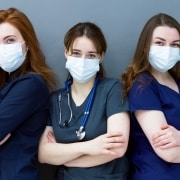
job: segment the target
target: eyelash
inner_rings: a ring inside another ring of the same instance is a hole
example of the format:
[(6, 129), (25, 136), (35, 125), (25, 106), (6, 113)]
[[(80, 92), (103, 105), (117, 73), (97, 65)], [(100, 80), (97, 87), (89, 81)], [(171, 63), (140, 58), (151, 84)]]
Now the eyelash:
[(8, 44), (11, 44), (15, 42), (16, 41), (12, 38), (10, 38), (6, 40), (7, 45)]
[[(96, 58), (96, 55), (95, 54), (89, 54), (86, 56), (90, 59), (92, 59)], [(72, 52), (72, 55), (76, 57), (79, 57), (81, 54), (78, 52)]]
[[(163, 46), (164, 44), (164, 43), (160, 41), (156, 41), (158, 42), (156, 42), (154, 43), (160, 46)], [(169, 46), (176, 47), (180, 47), (180, 44), (176, 43), (172, 44)]]

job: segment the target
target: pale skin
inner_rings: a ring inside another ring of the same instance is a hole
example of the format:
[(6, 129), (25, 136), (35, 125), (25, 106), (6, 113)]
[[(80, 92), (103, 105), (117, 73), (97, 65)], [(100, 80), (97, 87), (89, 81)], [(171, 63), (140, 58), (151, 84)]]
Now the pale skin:
[[(0, 44), (7, 44), (22, 43), (22, 50), (23, 54), (25, 54), (27, 50), (26, 44), (23, 42), (25, 42), (20, 32), (17, 28), (13, 26), (9, 23), (8, 23), (4, 22), (6, 23), (1, 23), (0, 26)], [(11, 135), (9, 131), (9, 135), (8, 133), (0, 142), (0, 145), (4, 144), (9, 138)]]
[(11, 134), (9, 133), (10, 134), (6, 135), (4, 139), (0, 141), (0, 145), (4, 144), (9, 138)]
[[(68, 143), (70, 144), (57, 143), (54, 137), (52, 127), (47, 126), (41, 138), (39, 148), (39, 161), (43, 163), (47, 163), (57, 165), (63, 165), (71, 167), (90, 167), (106, 163), (124, 155), (126, 151), (128, 143), (129, 133), (129, 116), (127, 112), (115, 114), (109, 117), (107, 121), (107, 133), (99, 136), (94, 139), (88, 141), (82, 142)], [(65, 49), (65, 57), (71, 55), (77, 57), (83, 57), (92, 59), (97, 57), (101, 62), (103, 57), (96, 53), (95, 47), (92, 41), (84, 36), (78, 38), (74, 41), (72, 54)], [(90, 91), (94, 83), (95, 78), (94, 76), (91, 80), (86, 83), (81, 84), (77, 82), (73, 81), (71, 88), (72, 97), (77, 106), (82, 104), (86, 98)]]
[[(166, 119), (163, 113), (164, 112), (152, 110), (151, 111), (147, 110), (139, 110), (135, 112), (135, 115), (138, 121), (149, 141), (156, 154), (165, 161), (175, 163), (180, 163), (180, 131), (174, 127), (167, 123)], [(170, 46), (175, 48), (179, 48), (180, 46), (180, 35), (176, 29), (175, 28), (171, 28), (167, 26), (160, 26), (156, 28), (155, 29), (152, 36), (152, 38), (151, 45), (168, 46)], [(152, 69), (152, 74), (160, 84), (164, 85), (172, 89), (178, 93), (180, 93), (178, 87), (176, 83), (172, 77), (168, 72), (159, 72), (154, 69)]]

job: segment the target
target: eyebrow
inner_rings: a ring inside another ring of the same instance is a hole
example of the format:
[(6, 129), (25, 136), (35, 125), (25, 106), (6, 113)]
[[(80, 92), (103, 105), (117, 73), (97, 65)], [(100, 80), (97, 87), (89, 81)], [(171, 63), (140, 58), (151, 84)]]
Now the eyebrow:
[[(155, 37), (155, 39), (159, 39), (163, 41), (167, 41), (166, 40), (160, 37)], [(175, 40), (172, 42), (180, 42), (180, 38), (179, 40)]]
[[(95, 51), (90, 51), (87, 53), (92, 53), (97, 54), (97, 52)], [(77, 49), (73, 49), (71, 50), (80, 52), (82, 51)]]
[(16, 38), (16, 36), (14, 35), (9, 35), (7, 36), (6, 36), (3, 38), (4, 40), (10, 37), (12, 37)]

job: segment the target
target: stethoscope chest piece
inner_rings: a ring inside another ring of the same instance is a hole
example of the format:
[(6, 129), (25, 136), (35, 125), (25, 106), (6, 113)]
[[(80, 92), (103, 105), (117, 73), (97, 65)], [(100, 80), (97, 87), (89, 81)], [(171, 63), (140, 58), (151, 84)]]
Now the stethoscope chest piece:
[(85, 130), (84, 132), (84, 128), (85, 127), (81, 126), (78, 131), (76, 131), (77, 138), (79, 141), (83, 139), (84, 139), (84, 138), (86, 134)]
[[(76, 131), (76, 135), (78, 140), (80, 141), (85, 138), (86, 134), (85, 129), (85, 125), (87, 121), (90, 111), (93, 101), (95, 94), (95, 92), (99, 78), (97, 77), (96, 79), (93, 87), (88, 98), (84, 113), (80, 126), (79, 130)], [(69, 106), (70, 112), (70, 119), (65, 121), (66, 122), (62, 123), (62, 119), (61, 115), (62, 117), (61, 106), (61, 99), (62, 101), (61, 92), (58, 99), (59, 111), (60, 111), (59, 114), (60, 118), (59, 119), (59, 123), (60, 127), (69, 127), (69, 125), (72, 119), (73, 113), (72, 115), (72, 110), (70, 104), (70, 98), (69, 87), (72, 83), (72, 78), (68, 79), (67, 80), (65, 83), (65, 87), (67, 94), (68, 108)]]

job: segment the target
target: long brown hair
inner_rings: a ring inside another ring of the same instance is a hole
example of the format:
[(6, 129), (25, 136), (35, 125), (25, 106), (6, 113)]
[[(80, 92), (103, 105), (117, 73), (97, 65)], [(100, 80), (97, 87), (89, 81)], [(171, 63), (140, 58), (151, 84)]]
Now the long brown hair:
[[(125, 98), (128, 94), (131, 88), (133, 83), (139, 74), (143, 72), (151, 73), (151, 66), (148, 60), (148, 55), (150, 47), (153, 32), (156, 27), (161, 26), (167, 26), (172, 28), (176, 28), (180, 35), (180, 26), (178, 22), (172, 17), (166, 14), (164, 14), (160, 13), (150, 18), (145, 25), (140, 35), (135, 52), (132, 63), (130, 64), (124, 72), (121, 77), (121, 80), (124, 85), (124, 96)], [(169, 72), (175, 77), (180, 80), (180, 63), (177, 63)], [(142, 78), (138, 80), (142, 82)]]
[[(6, 10), (0, 10), (0, 24), (3, 23), (8, 23), (12, 25), (19, 30), (28, 48), (26, 58), (24, 62), (21, 67), (16, 70), (13, 74), (13, 78), (16, 78), (24, 74), (31, 73), (35, 73), (39, 74), (43, 77), (47, 84), (50, 89), (54, 87), (56, 83), (55, 76), (52, 71), (45, 62), (45, 57), (40, 47), (40, 45), (31, 22), (25, 14), (19, 10), (15, 8), (10, 8)], [(9, 75), (8, 74), (8, 73), (4, 71), (0, 68), (0, 88), (2, 88), (7, 80)]]
[[(90, 22), (82, 22), (75, 25), (71, 28), (69, 30), (66, 34), (64, 38), (64, 45), (68, 52), (70, 50), (72, 51), (73, 44), (76, 38), (80, 37), (85, 36), (91, 40), (94, 44), (96, 48), (98, 54), (99, 54), (102, 56), (104, 56), (105, 53), (107, 48), (107, 43), (103, 33), (102, 34), (102, 30), (95, 24)], [(102, 63), (100, 65), (100, 70), (98, 73), (98, 74), (101, 78), (105, 77), (105, 72)]]

